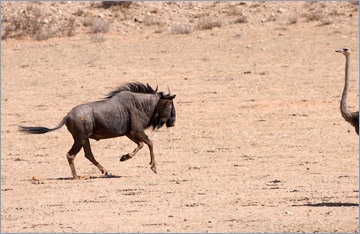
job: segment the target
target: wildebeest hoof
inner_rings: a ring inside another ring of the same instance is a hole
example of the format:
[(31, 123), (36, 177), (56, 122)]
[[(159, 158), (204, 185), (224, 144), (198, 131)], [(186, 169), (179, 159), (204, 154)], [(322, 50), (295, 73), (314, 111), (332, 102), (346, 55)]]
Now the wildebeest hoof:
[(123, 155), (120, 159), (121, 163), (123, 161), (125, 161), (131, 158), (129, 154), (125, 154), (127, 155)]
[(156, 166), (152, 166), (151, 169), (156, 175), (157, 173)]

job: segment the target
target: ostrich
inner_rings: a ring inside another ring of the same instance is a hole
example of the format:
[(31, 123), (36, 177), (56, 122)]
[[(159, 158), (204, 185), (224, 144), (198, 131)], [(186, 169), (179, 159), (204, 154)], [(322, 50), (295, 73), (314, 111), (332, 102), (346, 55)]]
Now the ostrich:
[(344, 48), (334, 51), (344, 54), (346, 59), (345, 72), (345, 83), (340, 104), (340, 107), (341, 113), (344, 119), (348, 122), (355, 127), (355, 131), (359, 136), (359, 111), (355, 112), (351, 112), (348, 107), (347, 100), (347, 99), (349, 88), (350, 75), (349, 77), (350, 69), (350, 54), (351, 52), (349, 47), (344, 47)]

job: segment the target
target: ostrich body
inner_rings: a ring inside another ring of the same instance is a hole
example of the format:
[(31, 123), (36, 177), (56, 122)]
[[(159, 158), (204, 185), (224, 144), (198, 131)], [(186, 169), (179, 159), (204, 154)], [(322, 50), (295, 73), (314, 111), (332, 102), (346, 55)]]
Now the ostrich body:
[(355, 131), (359, 136), (359, 111), (355, 112), (351, 112), (348, 107), (347, 100), (349, 90), (350, 76), (349, 77), (350, 69), (350, 54), (351, 52), (349, 47), (344, 47), (344, 48), (335, 51), (344, 54), (346, 59), (345, 72), (345, 83), (344, 87), (340, 104), (340, 107), (341, 113), (344, 119), (348, 122), (355, 127)]

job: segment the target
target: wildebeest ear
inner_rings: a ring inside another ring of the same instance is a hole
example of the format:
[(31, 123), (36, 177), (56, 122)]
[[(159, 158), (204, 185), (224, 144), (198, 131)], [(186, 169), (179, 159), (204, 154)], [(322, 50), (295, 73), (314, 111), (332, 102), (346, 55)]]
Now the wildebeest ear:
[(172, 100), (176, 97), (176, 94), (172, 95), (168, 97), (167, 98), (167, 99)]

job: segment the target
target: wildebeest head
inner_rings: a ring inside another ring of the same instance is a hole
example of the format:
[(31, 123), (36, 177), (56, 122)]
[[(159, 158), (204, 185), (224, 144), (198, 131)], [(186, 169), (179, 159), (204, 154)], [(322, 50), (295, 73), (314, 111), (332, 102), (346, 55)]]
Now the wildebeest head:
[(170, 95), (170, 91), (169, 94), (164, 94), (161, 92), (157, 94), (161, 95), (160, 96), (160, 98), (155, 108), (153, 116), (151, 123), (154, 129), (159, 128), (160, 128), (166, 123), (167, 128), (168, 127), (173, 127), (175, 124), (176, 117), (176, 113), (173, 101), (176, 95)]

